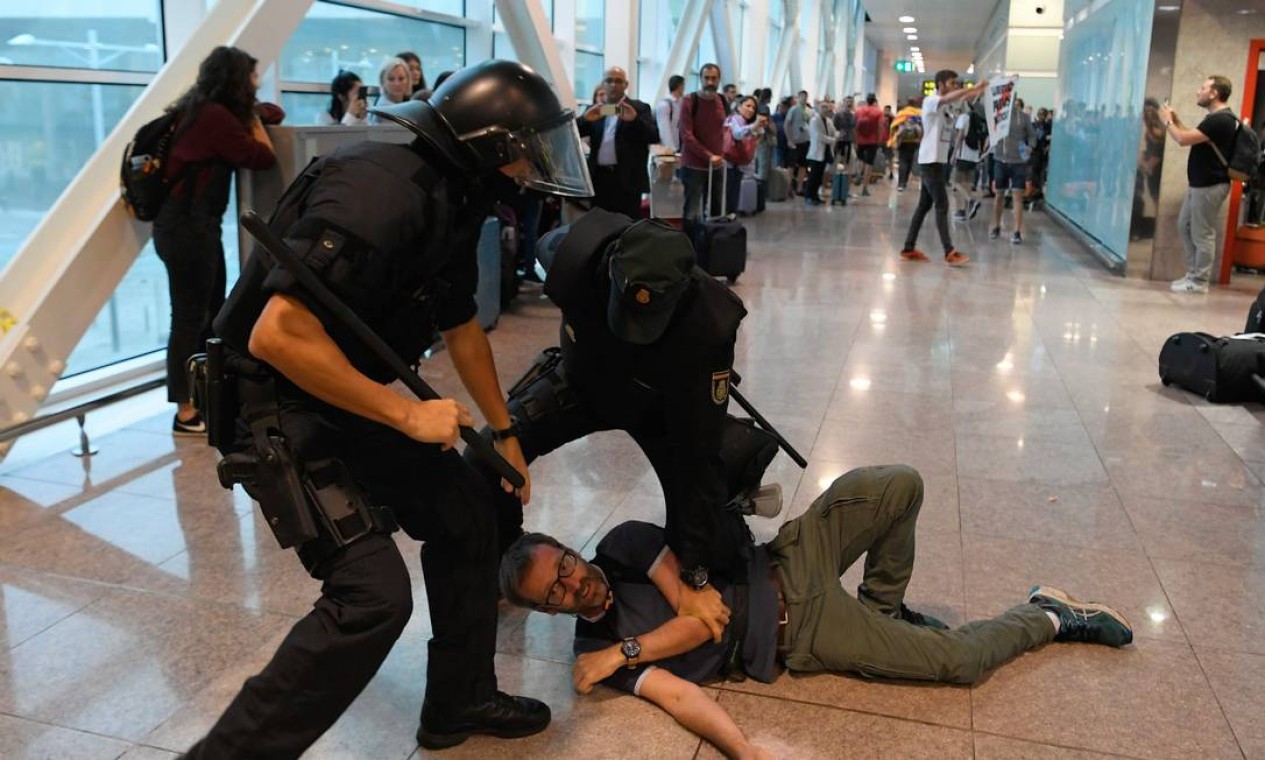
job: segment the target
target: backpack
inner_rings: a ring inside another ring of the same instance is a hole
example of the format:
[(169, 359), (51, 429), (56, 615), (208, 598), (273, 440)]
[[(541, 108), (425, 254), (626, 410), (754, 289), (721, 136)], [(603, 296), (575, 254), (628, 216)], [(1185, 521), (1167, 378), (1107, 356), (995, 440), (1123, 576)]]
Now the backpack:
[(902, 143), (919, 142), (922, 137), (922, 129), (921, 124), (914, 120), (914, 118), (906, 118), (898, 128), (897, 137), (898, 142)]
[(1208, 141), (1222, 164), (1226, 169), (1231, 180), (1242, 182), (1254, 182), (1259, 180), (1261, 174), (1262, 148), (1259, 138), (1252, 128), (1244, 126), (1243, 122), (1236, 117), (1236, 127), (1231, 150), (1228, 159), (1212, 139)]
[(164, 168), (175, 140), (184, 130), (185, 126), (178, 126), (182, 113), (178, 111), (166, 113), (140, 127), (125, 149), (120, 170), (120, 190), (122, 199), (129, 214), (138, 221), (151, 222), (156, 218), (174, 183), (164, 178)]
[(969, 118), (968, 125), (964, 139), (965, 146), (972, 150), (981, 150), (988, 138), (988, 132), (987, 123), (983, 115), (979, 113), (975, 108), (968, 110)]

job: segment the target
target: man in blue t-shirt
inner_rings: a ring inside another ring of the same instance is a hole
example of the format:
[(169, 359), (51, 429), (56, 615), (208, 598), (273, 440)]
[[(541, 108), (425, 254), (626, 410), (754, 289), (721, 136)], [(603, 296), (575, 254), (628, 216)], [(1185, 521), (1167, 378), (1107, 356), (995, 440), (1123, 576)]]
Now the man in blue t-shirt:
[[(916, 522), (923, 498), (922, 478), (909, 466), (860, 467), (839, 477), (802, 515), (785, 523), (772, 542), (752, 548), (745, 581), (709, 588), (709, 594), (688, 596), (699, 605), (685, 610), (678, 563), (657, 525), (625, 521), (602, 538), (591, 562), (545, 534), (525, 533), (502, 556), (500, 588), (510, 603), (544, 612), (576, 614), (574, 688), (587, 694), (598, 682), (648, 699), (731, 757), (757, 752), (728, 714), (696, 685), (739, 672), (766, 683), (775, 680), (778, 662), (793, 671), (855, 672), (868, 676), (970, 684), (1018, 654), (1050, 641), (1077, 641), (1123, 646), (1132, 642), (1132, 631), (1123, 615), (1101, 604), (1083, 603), (1050, 587), (1033, 587), (1027, 602), (999, 616), (950, 630), (937, 619), (912, 611), (902, 603), (913, 569)], [(865, 553), (865, 575), (855, 597), (844, 591), (838, 578)]]

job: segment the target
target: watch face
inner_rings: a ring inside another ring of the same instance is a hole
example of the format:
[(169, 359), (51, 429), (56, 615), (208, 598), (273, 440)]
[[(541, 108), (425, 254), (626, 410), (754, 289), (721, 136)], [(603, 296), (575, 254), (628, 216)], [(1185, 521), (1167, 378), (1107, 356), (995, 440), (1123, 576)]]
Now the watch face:
[(629, 659), (639, 657), (641, 652), (641, 647), (638, 641), (633, 638), (623, 640), (621, 650), (625, 657)]

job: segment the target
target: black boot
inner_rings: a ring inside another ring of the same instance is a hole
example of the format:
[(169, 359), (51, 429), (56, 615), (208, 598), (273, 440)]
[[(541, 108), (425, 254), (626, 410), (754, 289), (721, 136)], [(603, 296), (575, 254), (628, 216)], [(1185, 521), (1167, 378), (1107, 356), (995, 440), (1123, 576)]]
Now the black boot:
[(423, 748), (433, 750), (442, 749), (458, 745), (474, 734), (482, 734), (505, 738), (518, 738), (533, 735), (545, 729), (551, 720), (551, 709), (543, 702), (527, 697), (513, 696), (497, 691), (481, 703), (455, 708), (426, 701), (422, 709), (421, 722), (416, 738)]

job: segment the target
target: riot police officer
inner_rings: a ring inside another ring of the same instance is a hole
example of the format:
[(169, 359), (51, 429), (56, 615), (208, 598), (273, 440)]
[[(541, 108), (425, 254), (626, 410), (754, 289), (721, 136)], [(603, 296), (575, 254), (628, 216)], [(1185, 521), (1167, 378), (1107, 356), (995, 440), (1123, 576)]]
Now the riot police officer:
[[(307, 570), (324, 585), (312, 612), (295, 625), (263, 672), (249, 679), (207, 736), (187, 753), (195, 758), (296, 758), (334, 722), (374, 675), (412, 614), (409, 574), (390, 535), (396, 521), (410, 537), (424, 541), (422, 560), (433, 632), (417, 740), (426, 748), (450, 747), (477, 733), (506, 737), (530, 736), (548, 726), (551, 711), (541, 701), (499, 693), (493, 666), (497, 612), (497, 554), (491, 488), (452, 451), (462, 425), (473, 425), (471, 412), (455, 400), (416, 401), (386, 388), (392, 373), (291, 273), (258, 248), (214, 325), (233, 355), (240, 403), (236, 437), (224, 459), (251, 471), (241, 477), (283, 544), (294, 545)], [(579, 198), (592, 195), (572, 111), (563, 108), (544, 78), (521, 64), (491, 60), (455, 73), (426, 101), (411, 101), (375, 111), (416, 133), (411, 145), (366, 142), (341, 148), (316, 162), (286, 191), (269, 225), (337, 297), (405, 360), (415, 364), (438, 327), (464, 385), (493, 430), (511, 426), (489, 345), (475, 318), (476, 243), (492, 199), (526, 188)], [(505, 438), (496, 448), (525, 478), (527, 465), (515, 440)], [(529, 499), (529, 479), (520, 494)]]
[[(626, 430), (646, 455), (660, 481), (665, 496), (667, 541), (681, 561), (683, 590), (703, 591), (713, 573), (727, 575), (744, 566), (739, 560), (750, 541), (741, 517), (724, 508), (743, 490), (757, 484), (778, 446), (772, 437), (727, 415), (729, 388), (737, 329), (746, 311), (739, 297), (696, 267), (692, 245), (684, 234), (652, 219), (633, 222), (627, 217), (596, 208), (569, 227), (551, 232), (540, 241), (540, 257), (547, 270), (545, 293), (563, 312), (559, 349), (548, 350), (510, 391), (509, 404), (515, 432), (527, 462), (598, 430)], [(522, 534), (523, 510), (513, 493), (497, 495), (501, 550)], [(720, 628), (701, 615), (717, 635)]]

